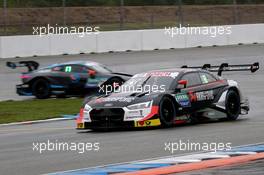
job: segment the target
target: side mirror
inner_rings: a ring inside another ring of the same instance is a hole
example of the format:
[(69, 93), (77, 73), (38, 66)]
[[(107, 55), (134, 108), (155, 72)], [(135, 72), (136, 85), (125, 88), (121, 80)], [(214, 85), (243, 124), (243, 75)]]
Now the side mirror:
[(92, 70), (88, 70), (88, 75), (89, 73), (90, 78), (95, 78), (96, 72), (97, 71)]
[(187, 85), (188, 81), (186, 80), (179, 80), (178, 82), (177, 89), (182, 89), (187, 87)]

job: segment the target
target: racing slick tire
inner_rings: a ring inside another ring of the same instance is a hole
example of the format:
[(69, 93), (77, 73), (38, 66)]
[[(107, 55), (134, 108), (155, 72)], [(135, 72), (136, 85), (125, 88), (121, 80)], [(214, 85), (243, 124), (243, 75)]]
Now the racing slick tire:
[(174, 118), (176, 114), (176, 110), (175, 105), (172, 99), (168, 97), (166, 97), (166, 96), (162, 98), (159, 105), (159, 114), (161, 122), (161, 126), (165, 127), (169, 127), (173, 126), (174, 122)]
[(51, 93), (50, 94), (50, 89), (49, 82), (47, 80), (43, 79), (37, 79), (37, 80), (33, 82), (32, 87), (32, 91), (34, 96), (39, 99), (45, 99), (50, 97)]
[(226, 103), (225, 103), (227, 118), (229, 120), (236, 120), (238, 117), (240, 113), (241, 109), (240, 102), (240, 98), (239, 94), (235, 91), (231, 89), (231, 90), (228, 91), (226, 97)]

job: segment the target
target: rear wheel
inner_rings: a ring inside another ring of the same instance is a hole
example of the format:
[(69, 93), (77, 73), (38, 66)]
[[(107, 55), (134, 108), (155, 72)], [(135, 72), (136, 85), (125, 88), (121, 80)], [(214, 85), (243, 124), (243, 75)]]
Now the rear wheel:
[(167, 127), (169, 127), (173, 125), (174, 118), (176, 114), (176, 111), (174, 103), (172, 99), (168, 97), (163, 97), (160, 103), (159, 108), (159, 113), (162, 126)]
[(50, 93), (50, 89), (49, 82), (47, 80), (43, 79), (39, 79), (37, 80), (32, 84), (32, 88), (33, 94), (36, 98), (40, 99), (44, 99), (49, 98), (51, 94)]
[(235, 91), (233, 90), (229, 90), (226, 96), (226, 101), (225, 105), (226, 109), (227, 117), (228, 120), (236, 120), (238, 117), (240, 113), (241, 108), (240, 103), (240, 98), (239, 94)]

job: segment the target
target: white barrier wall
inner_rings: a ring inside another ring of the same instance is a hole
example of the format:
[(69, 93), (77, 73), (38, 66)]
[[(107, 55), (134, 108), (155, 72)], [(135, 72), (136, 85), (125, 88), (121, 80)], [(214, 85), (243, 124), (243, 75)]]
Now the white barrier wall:
[(2, 53), (2, 38), (0, 36), (0, 58), (3, 58)]
[(81, 37), (78, 35), (62, 35), (34, 36), (30, 35), (26, 36), (8, 36), (0, 37), (0, 58), (26, 57), (37, 56), (69, 54), (89, 53), (93, 52), (97, 53), (115, 51), (129, 51), (127, 50), (135, 51), (161, 49), (180, 48), (186, 48), (202, 46), (211, 46), (216, 45), (220, 46), (225, 45), (233, 45), (243, 43), (243, 44), (264, 43), (264, 24), (250, 24), (246, 25), (230, 25), (232, 33), (228, 34), (220, 35), (213, 37), (209, 35), (197, 34), (177, 34), (172, 37), (164, 29), (146, 30), (136, 30), (120, 31), (100, 32), (98, 35), (92, 34)]
[(35, 36), (4, 36), (6, 37), (1, 37), (1, 54), (2, 58), (7, 58), (19, 56), (20, 57), (35, 56), (33, 55), (43, 56), (49, 54), (50, 45), (50, 41), (48, 36), (41, 37)]
[(212, 46), (216, 45), (218, 46), (229, 45), (227, 44), (228, 38), (227, 40), (227, 35), (218, 35), (216, 36), (196, 34), (197, 35), (186, 35), (186, 47), (193, 47), (204, 46), (204, 47), (208, 46)]
[(80, 37), (80, 35), (50, 35), (49, 37), (50, 45), (49, 50), (49, 54), (47, 55), (51, 55), (70, 54), (89, 53), (93, 52), (97, 52), (97, 47), (96, 43), (97, 43), (96, 35), (92, 34), (91, 35), (87, 35), (84, 37)]
[(264, 43), (264, 24), (251, 24), (249, 25), (237, 25), (232, 26), (232, 34), (228, 36), (228, 41), (227, 45), (231, 45), (235, 44), (240, 43), (248, 44), (256, 42), (259, 43)]
[(176, 35), (172, 37), (168, 35), (165, 34), (165, 30), (163, 29), (158, 29), (156, 30), (142, 30), (142, 50), (164, 49), (177, 48), (185, 48), (186, 46), (186, 36), (184, 35)]
[(102, 53), (100, 52), (119, 51), (128, 51), (126, 50), (137, 51), (142, 50), (141, 39), (141, 33), (142, 32), (134, 30), (136, 31), (119, 31), (105, 32), (101, 32), (101, 33), (97, 35), (97, 51), (95, 52)]

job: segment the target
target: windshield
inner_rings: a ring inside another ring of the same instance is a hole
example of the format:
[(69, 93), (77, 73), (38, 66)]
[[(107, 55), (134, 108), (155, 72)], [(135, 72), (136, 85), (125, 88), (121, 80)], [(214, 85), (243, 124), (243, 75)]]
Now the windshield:
[(150, 73), (138, 74), (134, 76), (123, 84), (119, 89), (120, 89), (124, 92), (144, 92), (163, 92), (169, 89), (178, 74), (178, 72), (153, 72), (155, 73)]
[(100, 64), (95, 64), (93, 65), (92, 66), (92, 67), (95, 71), (103, 73), (110, 73), (113, 71), (111, 70), (105, 66)]

